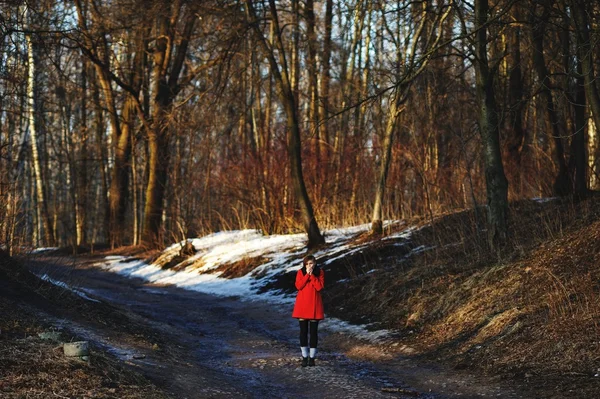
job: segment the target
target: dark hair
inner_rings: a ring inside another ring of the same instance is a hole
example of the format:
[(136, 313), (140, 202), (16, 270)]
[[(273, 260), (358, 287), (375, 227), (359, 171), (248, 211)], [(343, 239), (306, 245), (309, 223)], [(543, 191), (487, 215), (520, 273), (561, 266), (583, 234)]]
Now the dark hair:
[(316, 263), (316, 258), (312, 255), (308, 255), (303, 258), (303, 266), (306, 266), (307, 263), (312, 260), (312, 261)]

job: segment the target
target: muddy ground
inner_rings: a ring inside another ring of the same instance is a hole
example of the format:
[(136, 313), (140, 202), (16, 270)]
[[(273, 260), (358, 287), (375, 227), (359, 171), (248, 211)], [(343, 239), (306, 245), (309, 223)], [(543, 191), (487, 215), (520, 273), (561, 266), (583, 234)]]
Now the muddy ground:
[(231, 297), (222, 298), (170, 286), (154, 286), (138, 279), (132, 279), (104, 271), (95, 264), (102, 258), (87, 255), (75, 258), (62, 256), (28, 258), (25, 262), (27, 267), (37, 275), (45, 274), (84, 291), (103, 303), (90, 302), (87, 306), (103, 308), (92, 318), (58, 308), (49, 308), (38, 311), (48, 328), (57, 328), (92, 342), (97, 353), (104, 353), (117, 358), (147, 378), (168, 395), (179, 398), (233, 397), (287, 398), (324, 397), (374, 398), (378, 397), (465, 398), (497, 397), (512, 398), (553, 397), (551, 391), (528, 385), (526, 381), (498, 381), (474, 370), (458, 371), (430, 361), (421, 361), (404, 355), (406, 348), (400, 348), (391, 340), (373, 343), (329, 330), (325, 320), (320, 327), (320, 349), (316, 368), (300, 368), (297, 324), (290, 316), (291, 309), (266, 303), (242, 301), (233, 292)]

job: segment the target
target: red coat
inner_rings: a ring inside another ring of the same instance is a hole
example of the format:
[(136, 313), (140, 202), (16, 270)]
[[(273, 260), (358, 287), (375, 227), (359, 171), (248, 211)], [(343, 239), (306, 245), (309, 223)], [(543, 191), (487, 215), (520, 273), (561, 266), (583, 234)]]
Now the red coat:
[(306, 269), (303, 268), (297, 271), (295, 285), (298, 291), (292, 317), (310, 320), (320, 320), (324, 319), (324, 315), (323, 304), (320, 291), (324, 288), (324, 272), (322, 269), (318, 269), (318, 276), (314, 275), (310, 275), (306, 273)]

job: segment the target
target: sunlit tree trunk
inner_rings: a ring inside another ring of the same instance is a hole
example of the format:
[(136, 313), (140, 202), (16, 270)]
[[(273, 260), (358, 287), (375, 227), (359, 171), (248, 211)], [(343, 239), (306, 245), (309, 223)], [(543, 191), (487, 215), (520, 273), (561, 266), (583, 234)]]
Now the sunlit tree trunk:
[[(25, 39), (27, 44), (28, 76), (27, 95), (28, 103), (29, 128), (32, 153), (32, 159), (35, 181), (37, 204), (37, 216), (38, 224), (42, 226), (44, 238), (44, 244), (50, 246), (54, 246), (55, 244), (51, 219), (48, 209), (46, 187), (42, 171), (38, 146), (38, 138), (39, 128), (41, 125), (39, 108), (38, 103), (37, 83), (38, 64), (37, 45), (33, 40), (31, 34), (27, 33)], [(25, 16), (28, 20), (30, 11), (26, 7)], [(34, 244), (39, 245), (39, 243)]]
[[(153, 74), (151, 126), (147, 126), (148, 142), (148, 178), (142, 235), (142, 242), (153, 246), (162, 244), (163, 238), (161, 232), (164, 200), (167, 181), (170, 156), (170, 119), (173, 109), (173, 101), (181, 89), (180, 75), (183, 68), (191, 35), (197, 18), (193, 10), (185, 8), (179, 0), (170, 5), (169, 12), (157, 17), (157, 32), (156, 45), (153, 56)], [(176, 24), (182, 11), (186, 11), (181, 36), (175, 38)]]
[(383, 231), (383, 202), (389, 167), (391, 160), (393, 137), (396, 127), (396, 122), (399, 115), (402, 111), (401, 104), (401, 96), (398, 90), (390, 100), (390, 105), (386, 127), (382, 145), (383, 151), (381, 158), (381, 164), (377, 180), (376, 193), (374, 203), (371, 225), (371, 232), (374, 234), (381, 234)]
[(80, 145), (79, 148), (79, 160), (76, 172), (77, 177), (76, 184), (77, 188), (76, 195), (76, 245), (80, 246), (87, 243), (87, 220), (88, 192), (88, 150), (89, 130), (87, 124), (87, 116), (88, 108), (87, 104), (88, 88), (88, 61), (83, 58), (81, 68), (81, 79), (82, 89), (81, 94), (79, 138)]
[(255, 10), (252, 1), (246, 1), (246, 10), (249, 21), (253, 28), (257, 38), (262, 47), (269, 62), (279, 93), (280, 100), (283, 105), (286, 117), (288, 156), (290, 160), (290, 165), (293, 191), (299, 206), (303, 224), (308, 236), (308, 248), (317, 247), (325, 242), (317, 223), (304, 181), (302, 169), (301, 144), (299, 124), (297, 108), (288, 66), (282, 41), (275, 1), (271, 0), (269, 2), (275, 36), (273, 46), (277, 49), (279, 60), (279, 65), (274, 52), (267, 42), (258, 24)]
[(600, 124), (600, 97), (596, 83), (596, 76), (594, 70), (594, 63), (593, 56), (595, 53), (592, 49), (592, 42), (590, 36), (590, 32), (589, 21), (587, 11), (590, 5), (588, 2), (577, 0), (572, 0), (570, 4), (576, 29), (575, 32), (577, 40), (577, 53), (581, 66), (581, 71), (583, 78), (586, 101), (590, 108), (590, 121), (588, 129), (588, 140), (589, 144), (588, 151), (590, 171), (590, 189), (595, 190), (599, 188), (597, 175), (599, 171), (597, 156), (599, 142), (597, 134)]
[(105, 128), (103, 107), (102, 107), (96, 74), (94, 77), (94, 82), (92, 90), (92, 98), (94, 109), (94, 119), (93, 126), (96, 145), (96, 155), (98, 158), (98, 167), (100, 171), (100, 180), (99, 191), (96, 195), (95, 214), (93, 223), (92, 242), (95, 243), (98, 238), (98, 230), (102, 231), (103, 234), (99, 242), (109, 243), (110, 210), (107, 196), (109, 184), (108, 177), (108, 157), (107, 144), (105, 140)]

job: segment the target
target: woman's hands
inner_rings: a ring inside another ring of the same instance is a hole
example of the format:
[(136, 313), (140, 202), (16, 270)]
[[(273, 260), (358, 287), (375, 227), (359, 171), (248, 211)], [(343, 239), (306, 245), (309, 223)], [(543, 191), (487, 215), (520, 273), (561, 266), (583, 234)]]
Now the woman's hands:
[(307, 274), (312, 276), (315, 265), (315, 262), (311, 260), (306, 263), (306, 266)]

